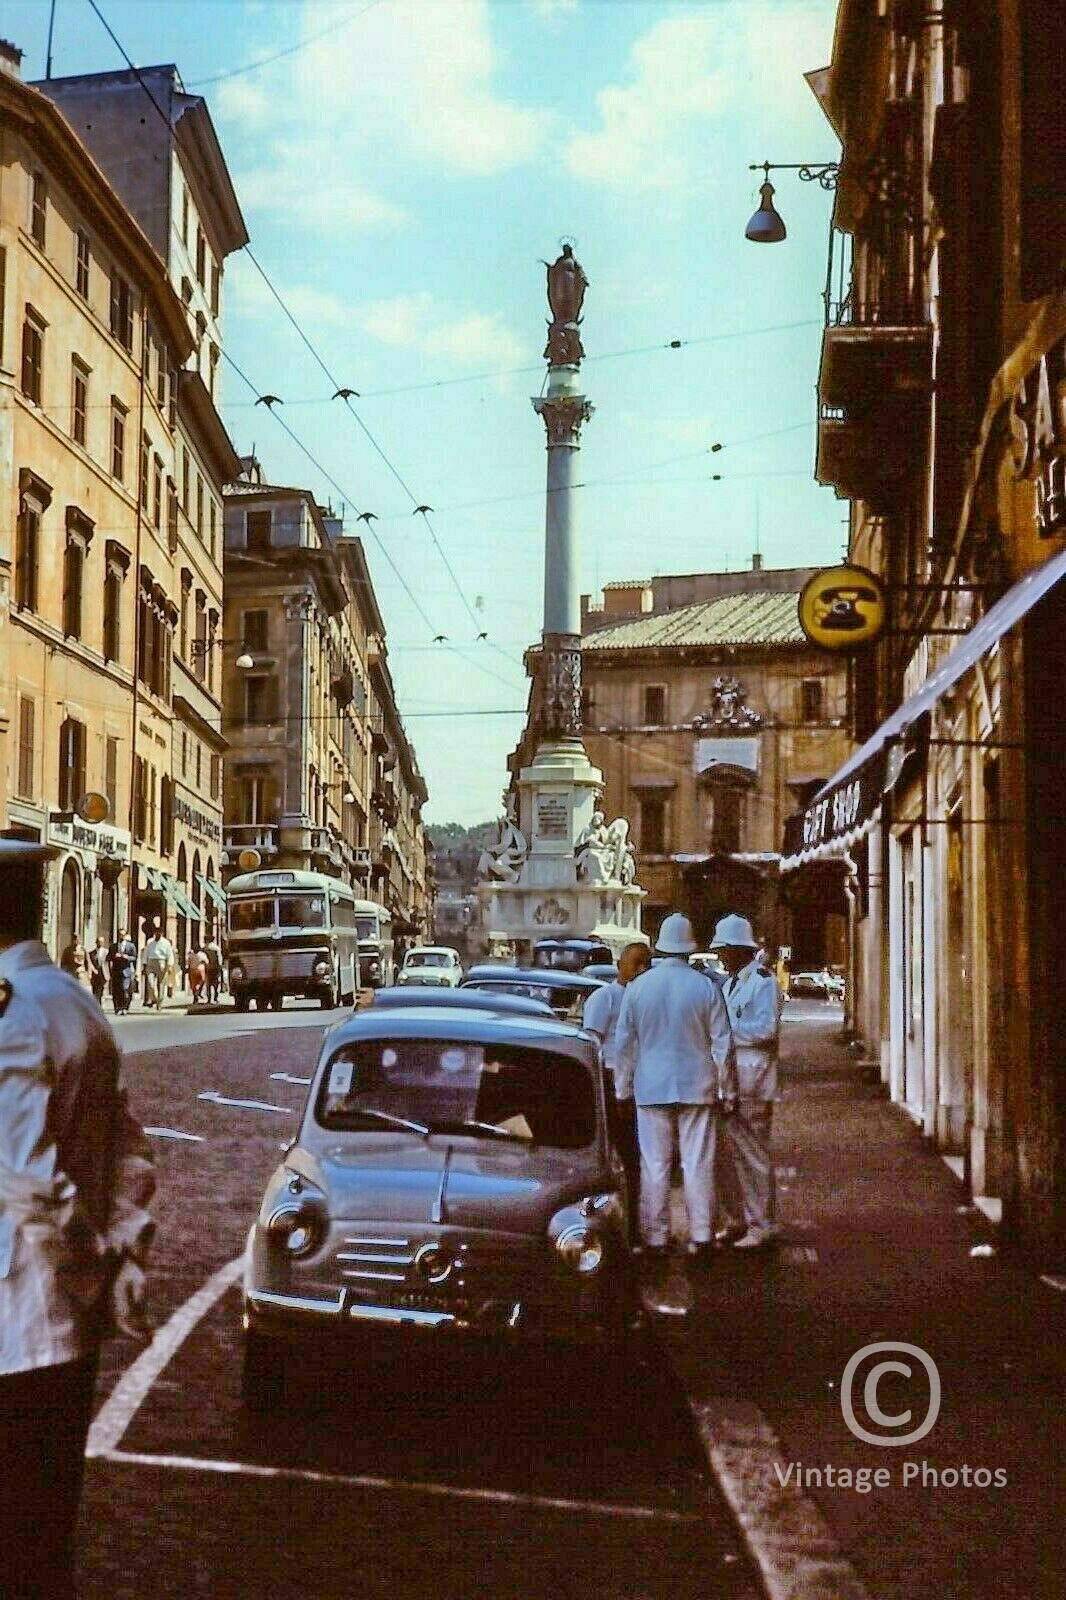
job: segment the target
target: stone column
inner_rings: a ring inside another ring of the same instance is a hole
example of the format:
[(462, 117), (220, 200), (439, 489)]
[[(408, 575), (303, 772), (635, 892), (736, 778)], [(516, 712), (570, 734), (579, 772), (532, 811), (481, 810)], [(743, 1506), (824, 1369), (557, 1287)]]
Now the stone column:
[(546, 424), (547, 460), (542, 691), (540, 707), (540, 736), (549, 740), (581, 737), (581, 667), (579, 551), (572, 489), (576, 476), (581, 426), (592, 415), (593, 407), (581, 391), (577, 363), (550, 367), (547, 394), (533, 401), (534, 408)]

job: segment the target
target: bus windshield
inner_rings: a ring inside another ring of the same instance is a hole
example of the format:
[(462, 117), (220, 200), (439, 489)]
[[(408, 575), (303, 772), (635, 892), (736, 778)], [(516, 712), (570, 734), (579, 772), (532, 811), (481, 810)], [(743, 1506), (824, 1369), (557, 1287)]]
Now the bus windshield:
[(274, 900), (270, 897), (231, 900), (229, 908), (229, 923), (231, 932), (245, 932), (274, 927)]
[(375, 916), (357, 915), (355, 920), (358, 940), (369, 941), (376, 940), (380, 937), (379, 920)]
[(325, 928), (327, 924), (325, 896), (319, 893), (298, 893), (296, 894), (284, 894), (279, 897), (279, 923), (282, 928)]

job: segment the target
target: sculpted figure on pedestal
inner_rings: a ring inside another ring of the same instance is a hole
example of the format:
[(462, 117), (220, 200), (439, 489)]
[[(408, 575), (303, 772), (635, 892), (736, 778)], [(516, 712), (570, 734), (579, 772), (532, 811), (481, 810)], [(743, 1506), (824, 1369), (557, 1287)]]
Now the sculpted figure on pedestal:
[(574, 842), (578, 879), (591, 885), (618, 884), (625, 886), (635, 882), (636, 862), (628, 837), (629, 825), (625, 818), (619, 818), (607, 826), (603, 811), (597, 810), (588, 825)]
[(528, 853), (528, 844), (517, 822), (515, 796), (509, 791), (503, 795), (504, 815), (498, 820), (498, 840), (481, 853), (477, 868), (478, 877), (483, 881), (497, 881), (517, 884)]
[(552, 314), (545, 356), (553, 366), (578, 365), (584, 354), (578, 329), (581, 319), (581, 310), (588, 280), (580, 264), (573, 255), (572, 247), (568, 244), (563, 246), (562, 255), (552, 264), (547, 266), (547, 293)]

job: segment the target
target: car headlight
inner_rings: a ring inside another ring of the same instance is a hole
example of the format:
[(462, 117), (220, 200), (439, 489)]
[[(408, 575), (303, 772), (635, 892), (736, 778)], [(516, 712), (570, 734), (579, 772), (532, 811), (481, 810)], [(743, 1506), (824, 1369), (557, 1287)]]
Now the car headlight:
[(584, 1223), (578, 1222), (565, 1226), (555, 1239), (555, 1247), (568, 1266), (581, 1275), (592, 1275), (599, 1271), (604, 1260), (605, 1252), (603, 1236), (598, 1230)]
[(266, 1224), (270, 1239), (292, 1257), (299, 1258), (310, 1254), (320, 1245), (325, 1234), (325, 1224), (320, 1212), (305, 1202), (295, 1199), (282, 1201), (271, 1213)]

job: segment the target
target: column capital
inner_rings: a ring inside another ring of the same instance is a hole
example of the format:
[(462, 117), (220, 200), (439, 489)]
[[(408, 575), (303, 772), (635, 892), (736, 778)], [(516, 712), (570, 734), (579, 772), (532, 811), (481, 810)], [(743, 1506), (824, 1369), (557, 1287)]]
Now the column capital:
[(535, 398), (533, 402), (534, 409), (545, 422), (548, 448), (559, 446), (579, 447), (581, 426), (594, 415), (594, 407), (584, 395), (564, 395)]

